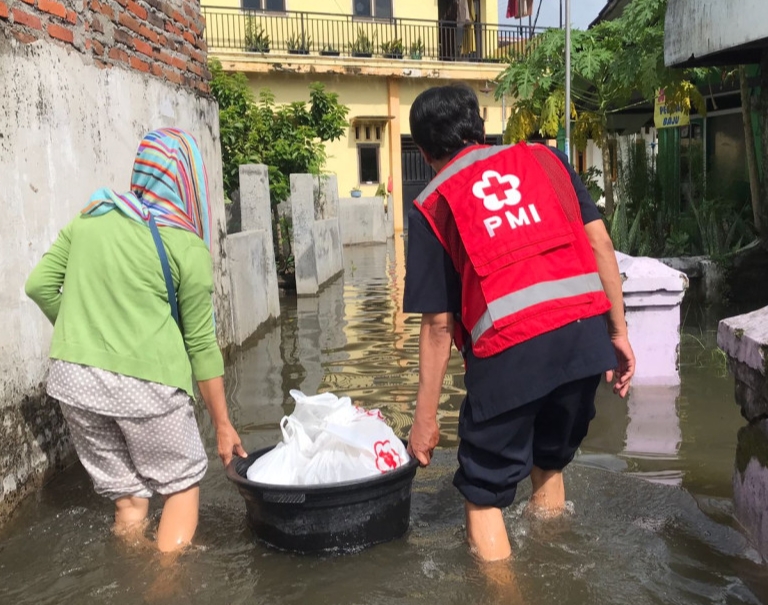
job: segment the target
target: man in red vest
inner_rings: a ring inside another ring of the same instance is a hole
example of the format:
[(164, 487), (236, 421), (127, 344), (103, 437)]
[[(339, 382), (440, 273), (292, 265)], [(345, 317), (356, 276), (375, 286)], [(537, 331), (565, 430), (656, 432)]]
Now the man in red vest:
[(454, 483), (465, 498), (469, 547), (483, 560), (500, 560), (512, 555), (501, 510), (513, 503), (518, 483), (530, 474), (533, 492), (527, 508), (534, 514), (557, 515), (566, 506), (562, 470), (573, 458), (595, 414), (594, 397), (603, 372), (619, 396), (627, 394), (635, 363), (625, 324), (621, 281), (612, 243), (595, 204), (562, 153), (541, 145), (484, 146), (484, 127), (475, 93), (465, 85), (434, 87), (417, 96), (410, 113), (411, 135), (437, 174), (410, 209), (404, 304), (405, 312), (421, 313), (419, 388), (408, 450), (426, 467), (439, 440), (437, 408), (453, 340), (464, 356), (466, 395), (460, 412), (458, 462)]

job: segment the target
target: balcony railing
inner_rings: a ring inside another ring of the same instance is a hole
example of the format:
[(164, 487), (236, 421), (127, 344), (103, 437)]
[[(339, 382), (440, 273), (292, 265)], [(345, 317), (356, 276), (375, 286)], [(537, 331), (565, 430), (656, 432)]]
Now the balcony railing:
[(503, 26), (480, 23), (473, 23), (462, 26), (454, 22), (394, 18), (381, 20), (331, 14), (300, 12), (273, 13), (229, 8), (202, 7), (206, 21), (206, 40), (211, 51), (222, 50), (261, 53), (273, 52), (312, 55), (451, 61), (501, 62), (510, 57), (519, 57), (528, 53), (545, 29), (526, 26)]

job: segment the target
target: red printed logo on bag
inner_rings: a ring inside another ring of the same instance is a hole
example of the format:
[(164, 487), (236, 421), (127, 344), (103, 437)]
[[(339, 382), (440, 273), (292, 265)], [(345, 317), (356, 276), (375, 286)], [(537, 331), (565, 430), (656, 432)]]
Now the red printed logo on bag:
[(383, 415), (379, 409), (369, 410), (356, 406), (355, 409), (357, 414), (361, 416), (366, 416), (378, 419), (379, 420), (384, 421), (385, 419)]
[(374, 444), (374, 451), (376, 458), (376, 466), (379, 471), (383, 473), (393, 469), (398, 468), (401, 464), (401, 458), (399, 454), (392, 449), (389, 439), (385, 441), (379, 441)]

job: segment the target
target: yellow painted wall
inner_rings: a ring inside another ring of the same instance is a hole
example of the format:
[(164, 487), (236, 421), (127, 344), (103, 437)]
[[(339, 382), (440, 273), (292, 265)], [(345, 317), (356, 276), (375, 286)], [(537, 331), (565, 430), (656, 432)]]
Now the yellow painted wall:
[[(340, 102), (350, 108), (349, 120), (359, 116), (387, 116), (387, 86), (385, 78), (366, 78), (362, 82), (360, 78), (340, 76), (328, 76), (318, 77), (281, 74), (252, 75), (249, 79), (256, 95), (263, 88), (268, 88), (274, 93), (276, 103), (289, 103), (295, 101), (309, 101), (309, 85), (316, 81), (323, 83), (328, 91), (338, 93)], [(350, 127), (345, 137), (338, 141), (327, 143), (326, 148), (328, 159), (325, 170), (338, 176), (340, 197), (349, 197), (351, 188), (359, 186), (364, 196), (374, 196), (379, 183), (367, 184), (360, 183), (357, 145)], [(391, 173), (389, 157), (389, 147), (385, 129), (380, 148), (380, 174), (382, 182), (386, 184), (387, 178)]]
[[(486, 126), (486, 135), (502, 135), (506, 121), (502, 115), (502, 101), (494, 99), (493, 82), (486, 83), (466, 82), (470, 87), (474, 89), (477, 94), (482, 114), (483, 110), (487, 111)], [(419, 94), (428, 88), (439, 85), (450, 84), (451, 82), (434, 81), (421, 79), (402, 79), (400, 93), (401, 97), (400, 106), (402, 126), (402, 134), (410, 134), (409, 113), (414, 100)], [(508, 119), (510, 111), (509, 106), (509, 100), (506, 102), (506, 114)], [(490, 92), (481, 92), (481, 89), (487, 89), (491, 88)]]
[[(265, 74), (249, 74), (249, 80), (256, 96), (262, 88), (269, 88), (275, 96), (275, 101), (281, 104), (296, 101), (309, 101), (309, 85), (316, 81), (323, 83), (328, 91), (337, 93), (341, 103), (350, 108), (349, 121), (360, 116), (387, 116), (392, 115), (388, 107), (388, 86), (386, 78), (331, 75), (303, 75), (280, 73)], [(367, 184), (359, 182), (359, 167), (357, 146), (351, 126), (345, 137), (338, 141), (326, 143), (328, 159), (324, 170), (337, 175), (340, 197), (349, 197), (351, 189), (359, 186), (364, 196), (374, 196), (379, 183)], [(400, 99), (398, 112), (400, 131), (391, 133), (397, 137), (410, 134), (409, 119), (410, 108), (417, 95), (430, 87), (447, 83), (439, 80), (398, 78)], [(499, 136), (503, 131), (501, 102), (494, 99), (493, 92), (483, 93), (478, 90), (486, 85), (475, 83), (472, 87), (477, 91), (481, 107), (487, 109), (486, 134)], [(389, 131), (394, 125), (390, 122), (383, 133), (379, 154), (381, 182), (386, 186), (389, 176), (400, 173), (391, 169)], [(399, 190), (402, 184), (396, 178), (392, 185)], [(401, 209), (395, 208), (395, 217), (401, 216)], [(507, 103), (507, 116), (510, 108)]]
[[(337, 15), (353, 15), (353, 0), (286, 0), (286, 11), (321, 13)], [(395, 18), (434, 20), (439, 19), (438, 8), (438, 0), (393, 0), (393, 10)], [(498, 24), (497, 0), (481, 0), (481, 19), (484, 23), (493, 24)], [(205, 7), (224, 7), (239, 8), (242, 0), (201, 0), (201, 5)]]
[[(353, 15), (353, 0), (285, 0), (287, 12), (297, 12), (324, 13), (331, 15)], [(435, 21), (439, 19), (438, 0), (393, 0), (393, 13), (396, 18), (405, 19), (415, 19)], [(498, 24), (497, 0), (481, 0), (481, 21), (488, 24)], [(241, 8), (241, 0), (201, 0), (201, 6), (206, 7)]]
[[(336, 15), (353, 15), (353, 0), (285, 0), (286, 11), (293, 12), (301, 12), (322, 13)], [(438, 0), (393, 0), (393, 10), (395, 18), (438, 20)], [(223, 7), (240, 8), (242, 0), (201, 0), (201, 5), (205, 7)], [(495, 0), (483, 0), (486, 4), (491, 4)]]
[(491, 25), (498, 25), (499, 21), (498, 16), (498, 4), (500, 0), (481, 0), (481, 22)]

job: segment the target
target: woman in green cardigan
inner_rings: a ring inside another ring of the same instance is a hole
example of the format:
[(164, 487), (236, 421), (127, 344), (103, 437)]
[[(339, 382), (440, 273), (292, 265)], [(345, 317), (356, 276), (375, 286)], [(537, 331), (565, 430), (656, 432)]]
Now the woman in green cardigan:
[(208, 465), (191, 404), (194, 375), (216, 431), (219, 455), (226, 466), (234, 455), (246, 456), (228, 415), (223, 383), (224, 363), (216, 341), (212, 303), (213, 283), (207, 177), (199, 149), (193, 137), (177, 129), (160, 129), (143, 138), (134, 164), (130, 192), (122, 194), (106, 189), (97, 190), (82, 213), (66, 226), (27, 280), (26, 292), (54, 325), (48, 393), (60, 402), (78, 454), (97, 491), (115, 502), (115, 533), (133, 540), (145, 531), (150, 497), (155, 491), (166, 498), (157, 533), (157, 548), (167, 553), (190, 543), (198, 523), (199, 485)]

